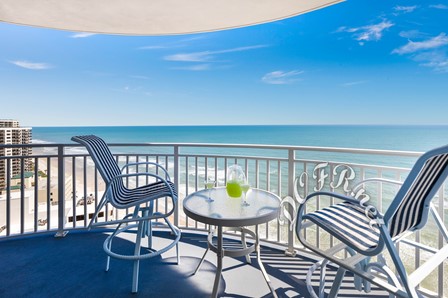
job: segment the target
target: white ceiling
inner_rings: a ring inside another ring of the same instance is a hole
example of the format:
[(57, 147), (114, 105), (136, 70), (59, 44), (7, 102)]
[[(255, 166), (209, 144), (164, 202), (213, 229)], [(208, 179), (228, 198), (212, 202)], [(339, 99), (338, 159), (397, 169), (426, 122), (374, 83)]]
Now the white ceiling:
[(83, 32), (134, 35), (168, 35), (204, 32), (234, 28), (269, 22), (295, 16), (338, 3), (344, 0), (0, 0), (0, 21), (16, 24)]

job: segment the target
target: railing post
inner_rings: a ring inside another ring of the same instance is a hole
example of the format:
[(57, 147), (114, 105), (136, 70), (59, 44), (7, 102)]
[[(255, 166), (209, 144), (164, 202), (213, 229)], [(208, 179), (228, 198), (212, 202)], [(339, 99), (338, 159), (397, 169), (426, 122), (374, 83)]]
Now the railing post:
[(65, 219), (65, 174), (64, 151), (64, 145), (58, 145), (58, 230), (54, 237), (64, 237), (67, 233), (67, 231), (64, 231)]
[[(288, 149), (288, 195), (289, 197), (294, 198), (294, 190), (295, 170), (295, 150), (293, 149)], [(296, 255), (296, 251), (294, 249), (294, 229), (290, 229), (288, 223), (288, 246), (285, 252), (285, 255), (291, 256), (295, 256)], [(296, 214), (292, 214), (294, 213), (294, 208), (292, 205), (288, 204), (288, 211), (292, 216), (292, 218), (295, 218)]]
[[(177, 145), (175, 145), (173, 149), (174, 149), (174, 183), (178, 194), (180, 193), (179, 188), (179, 166), (180, 162), (179, 157), (179, 146)], [(177, 226), (178, 226), (179, 222), (179, 199), (178, 202), (174, 211), (174, 225)]]
[(24, 158), (21, 158), (20, 161), (20, 188), (20, 233), (24, 235), (25, 227), (25, 178), (24, 180), (25, 172), (25, 167)]
[(6, 164), (6, 184), (5, 182), (6, 188), (6, 234), (8, 237), (11, 233), (11, 203), (12, 205), (11, 198), (11, 159), (10, 158), (6, 159), (5, 158)]

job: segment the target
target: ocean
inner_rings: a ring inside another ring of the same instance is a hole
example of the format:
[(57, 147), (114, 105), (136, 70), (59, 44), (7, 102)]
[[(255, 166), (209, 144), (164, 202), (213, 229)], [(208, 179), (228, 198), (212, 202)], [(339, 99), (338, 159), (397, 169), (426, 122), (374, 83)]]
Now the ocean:
[(448, 126), (366, 126), (344, 125), (272, 125), (266, 126), (259, 126), (133, 126), (81, 127), (33, 127), (33, 143), (40, 143), (45, 142), (71, 144), (70, 138), (75, 135), (94, 134), (99, 136), (111, 143), (165, 142), (186, 143), (222, 143), (283, 145), (353, 148), (388, 150), (413, 151), (423, 152), (436, 147), (448, 144)]
[[(424, 152), (448, 144), (448, 126), (411, 126), (327, 125), (260, 125), (256, 126), (128, 126), (62, 127), (33, 127), (33, 143), (55, 143), (70, 144), (72, 135), (96, 134), (110, 143), (214, 143), (279, 145), (351, 148)], [(309, 151), (296, 151), (296, 158), (343, 163), (369, 164), (410, 168), (415, 162), (416, 158), (398, 158), (391, 156), (365, 155)], [(265, 150), (216, 148), (211, 151), (206, 148), (183, 148), (181, 152), (191, 154), (232, 154), (244, 156), (263, 156), (287, 157), (287, 152), (269, 152)], [(123, 147), (114, 149), (116, 153), (136, 153), (135, 150), (140, 150), (140, 153), (152, 153), (160, 149), (150, 149)]]

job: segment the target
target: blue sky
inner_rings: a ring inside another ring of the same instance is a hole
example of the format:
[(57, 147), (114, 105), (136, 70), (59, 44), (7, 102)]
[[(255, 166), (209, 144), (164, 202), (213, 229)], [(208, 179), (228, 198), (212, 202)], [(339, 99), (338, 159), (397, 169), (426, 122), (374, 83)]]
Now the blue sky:
[(293, 124), (448, 124), (448, 1), (384, 1), (349, 0), (340, 4), (292, 18), (266, 24), (230, 30), (199, 34), (171, 36), (125, 36), (89, 34), (37, 28), (0, 23), (0, 118), (18, 119), (24, 126), (162, 125)]

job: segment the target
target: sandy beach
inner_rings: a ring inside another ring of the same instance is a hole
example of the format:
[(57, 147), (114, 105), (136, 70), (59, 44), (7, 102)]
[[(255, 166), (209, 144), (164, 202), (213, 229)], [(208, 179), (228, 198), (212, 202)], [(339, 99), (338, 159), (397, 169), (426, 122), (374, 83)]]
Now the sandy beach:
[[(70, 157), (64, 159), (65, 174), (64, 172), (65, 188), (65, 199), (66, 215), (72, 215), (73, 206), (83, 206), (86, 201), (90, 213), (92, 208), (101, 198), (105, 189), (105, 183), (98, 171), (96, 172), (94, 164), (90, 158), (78, 157)], [(45, 173), (49, 173), (50, 189), (51, 196), (49, 201), (46, 195), (48, 178), (40, 178), (39, 189), (43, 191), (39, 193), (38, 200), (40, 205), (45, 205), (52, 202), (55, 204), (58, 200), (58, 162), (56, 157), (50, 159), (50, 167), (48, 167), (48, 159), (39, 159), (38, 165), (38, 171), (42, 171)], [(182, 201), (187, 193), (191, 193), (195, 191), (194, 186), (187, 189), (185, 184), (179, 185), (179, 199), (178, 204), (180, 212), (179, 221), (180, 226), (186, 226), (186, 217), (182, 211)], [(140, 177), (137, 184), (136, 178), (131, 178), (127, 179), (128, 187), (131, 188), (147, 184), (146, 177)], [(156, 205), (157, 209), (162, 211), (165, 210), (165, 200), (161, 199)], [(34, 155), (47, 154), (52, 154), (47, 150), (38, 149), (33, 152)], [(136, 173), (136, 168), (129, 168), (129, 173)], [(139, 172), (144, 172), (147, 168), (143, 166), (139, 168)], [(129, 158), (129, 163), (137, 162), (135, 158)], [(119, 211), (117, 216), (124, 216), (124, 211)], [(126, 163), (120, 160), (119, 165), (122, 166)], [(168, 204), (168, 208), (171, 208), (170, 200), (167, 200)], [(152, 171), (150, 166), (149, 171)], [(151, 183), (151, 180), (147, 181)]]

